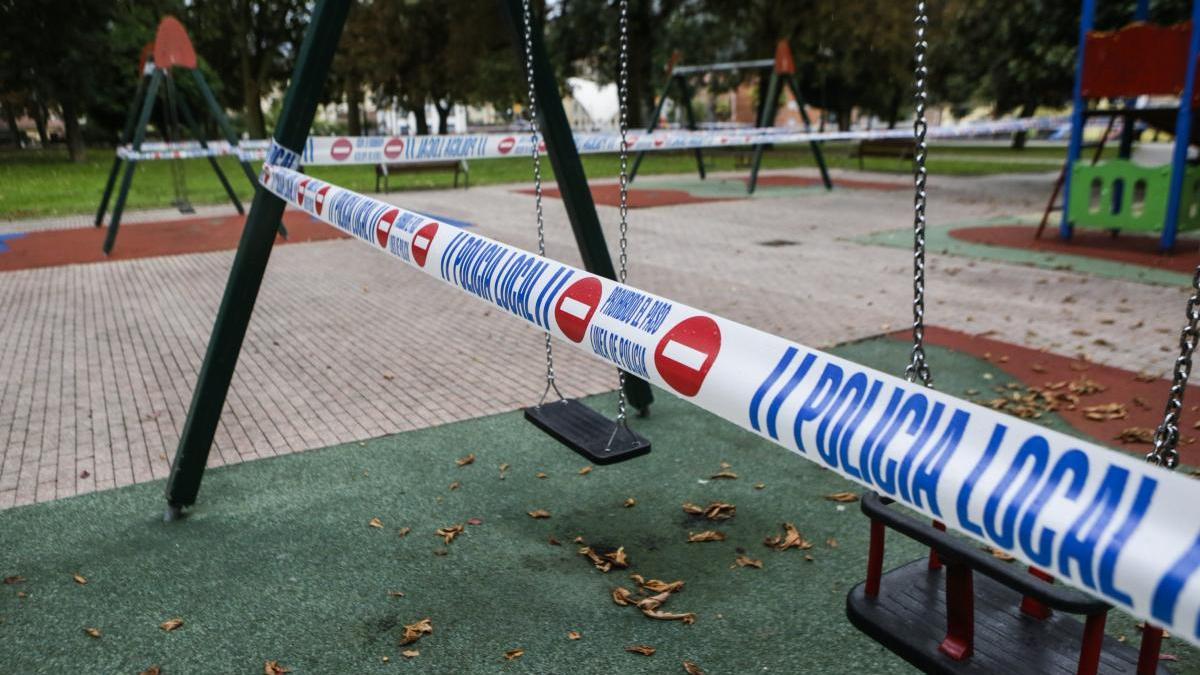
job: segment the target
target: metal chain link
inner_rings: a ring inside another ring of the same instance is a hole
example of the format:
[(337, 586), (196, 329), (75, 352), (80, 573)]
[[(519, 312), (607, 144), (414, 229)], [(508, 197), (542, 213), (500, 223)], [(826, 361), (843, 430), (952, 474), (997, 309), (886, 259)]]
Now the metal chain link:
[[(545, 256), (545, 224), (544, 220), (540, 146), (540, 134), (534, 72), (532, 31), (533, 27), (531, 0), (523, 0), (524, 45), (528, 95), (533, 170), (535, 187), (535, 202), (539, 256)], [(565, 398), (557, 386), (554, 365), (551, 333), (547, 331), (544, 337), (546, 364), (546, 387), (538, 406), (542, 404), (552, 389), (561, 399)]]
[[(619, 258), (618, 281), (624, 283), (627, 277), (628, 251), (628, 139), (628, 90), (629, 78), (628, 55), (629, 40), (628, 31), (628, 0), (619, 0), (619, 76), (618, 80), (620, 148), (619, 155), (620, 160), (619, 181), (620, 202), (619, 207)], [(625, 372), (618, 367), (618, 402), (617, 425), (626, 425), (626, 415)]]
[(917, 0), (916, 5), (914, 56), (915, 63), (914, 178), (914, 185), (913, 312), (913, 344), (910, 362), (905, 370), (905, 376), (911, 382), (919, 380), (924, 386), (932, 386), (932, 377), (926, 361), (924, 342), (926, 219), (927, 146), (926, 141), (927, 127), (926, 114), (928, 69), (926, 31), (929, 24), (925, 0)]
[(1153, 449), (1146, 457), (1147, 462), (1173, 469), (1179, 464), (1179, 454), (1177, 448), (1179, 437), (1179, 422), (1194, 352), (1200, 339), (1200, 267), (1197, 267), (1192, 279), (1192, 291), (1186, 306), (1186, 322), (1180, 334), (1180, 354), (1175, 361), (1172, 384), (1169, 391), (1163, 421), (1155, 432)]

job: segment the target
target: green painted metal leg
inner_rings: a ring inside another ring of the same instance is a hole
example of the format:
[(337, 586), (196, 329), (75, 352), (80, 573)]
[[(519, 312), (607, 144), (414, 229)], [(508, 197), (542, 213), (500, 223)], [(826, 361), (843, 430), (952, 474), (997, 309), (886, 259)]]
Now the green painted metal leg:
[[(676, 80), (676, 76), (672, 74), (669, 78), (667, 83), (662, 92), (649, 123), (646, 133), (651, 133), (656, 129), (663, 110), (668, 99), (672, 83)], [(628, 175), (629, 184), (633, 182), (637, 174), (646, 153), (643, 151), (636, 154), (631, 168)]]
[[(217, 123), (225, 139), (232, 145), (238, 145), (237, 134), (229, 123), (209, 86), (199, 70), (195, 68), (192, 72), (193, 80), (201, 93), (209, 113)], [(258, 183), (257, 175), (247, 162), (239, 158), (239, 163), (253, 189), (257, 189)], [(288, 232), (281, 219), (278, 226), (279, 233), (285, 240), (288, 236)]]
[[(208, 145), (202, 130), (198, 124), (185, 100), (182, 96), (178, 96), (177, 101), (179, 109), (194, 138), (198, 140), (202, 148), (207, 149)], [(235, 207), (239, 215), (244, 214), (243, 205), (220, 167), (216, 157), (208, 156), (208, 160), (227, 195)]]
[[(806, 132), (811, 131), (811, 124), (805, 108), (805, 104), (798, 83), (794, 74), (787, 78), (788, 84), (798, 108)], [(833, 186), (823, 154), (821, 142), (813, 141), (810, 145), (814, 158), (818, 166), (826, 190), (832, 190)]]
[[(114, 207), (103, 247), (104, 255), (110, 255), (119, 229), (120, 221), (136, 167), (137, 162), (132, 160), (125, 163), (125, 171)], [(163, 76), (160, 70), (155, 70), (150, 78), (137, 121), (132, 142), (132, 150), (138, 150), (143, 142), (147, 125), (149, 121)]]
[[(778, 73), (772, 72), (762, 110), (757, 126), (762, 127), (771, 126), (776, 114), (778, 98), (780, 93), (780, 85)], [(747, 191), (750, 195), (755, 192), (758, 175), (765, 146), (764, 144), (754, 145), (754, 151)]]
[[(214, 436), (270, 255), (285, 203), (263, 188), (257, 188), (211, 336), (187, 418), (166, 486), (167, 510), (165, 518), (171, 520), (182, 515), (182, 508), (195, 503)], [(351, 3), (337, 0), (317, 0), (299, 53), (274, 136), (277, 143), (286, 148), (301, 148), (307, 137)]]
[[(564, 205), (586, 270), (603, 277), (615, 280), (616, 276), (587, 181), (561, 101), (560, 90), (544, 47), (541, 31), (536, 29), (532, 39), (535, 90), (547, 153), (553, 167)], [(628, 402), (642, 414), (647, 414), (653, 395), (648, 382), (633, 376), (626, 376), (624, 389)], [(521, 0), (500, 0), (523, 59), (524, 50), (523, 13)]]
[[(679, 82), (688, 130), (695, 130), (698, 128), (692, 106), (692, 99), (690, 89), (685, 80), (680, 79)], [(695, 148), (695, 154), (699, 176), (701, 180), (706, 179), (706, 172), (701, 148)]]
[[(129, 107), (126, 118), (119, 141), (120, 146), (130, 143), (134, 133), (140, 107), (138, 103), (142, 100), (149, 78), (143, 75), (139, 80), (133, 103)], [(94, 222), (94, 227), (101, 227), (104, 216), (121, 167), (122, 160), (118, 154), (114, 160), (108, 176), (100, 204)]]

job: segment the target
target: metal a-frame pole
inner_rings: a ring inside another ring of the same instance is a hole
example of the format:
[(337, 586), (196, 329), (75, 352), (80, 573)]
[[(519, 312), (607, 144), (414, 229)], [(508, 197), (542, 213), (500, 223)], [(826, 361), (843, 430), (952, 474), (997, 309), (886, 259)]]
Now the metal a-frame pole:
[[(198, 140), (201, 148), (208, 150), (208, 144), (204, 137), (203, 129), (198, 124), (181, 92), (176, 98), (179, 110), (194, 138)], [(243, 205), (228, 180), (215, 157), (210, 155), (207, 159), (230, 200), (235, 207), (239, 215), (244, 213)]]
[[(677, 74), (671, 74), (659, 97), (658, 102), (653, 113), (646, 131), (647, 134), (653, 133), (657, 126), (669, 96), (671, 87), (678, 78), (682, 83), (682, 79)], [(628, 179), (631, 184), (634, 180), (646, 153), (645, 151), (639, 151), (635, 157), (628, 175)]]
[[(545, 50), (541, 30), (534, 30), (532, 37), (532, 50), (534, 83), (542, 134), (566, 211), (586, 270), (611, 280), (617, 277), (606, 243), (587, 180), (562, 103), (557, 81)], [(500, 0), (503, 13), (513, 33), (522, 63), (524, 58), (524, 14), (521, 0)], [(629, 404), (643, 414), (647, 413), (654, 398), (649, 383), (629, 374), (625, 379), (625, 391)]]
[[(195, 503), (220, 417), (285, 206), (284, 201), (259, 186), (255, 193), (217, 316), (166, 487), (167, 510), (164, 519), (173, 520), (182, 515), (182, 508)], [(351, 3), (343, 0), (316, 0), (274, 134), (275, 144), (294, 150), (304, 147)]]
[[(784, 39), (777, 43), (776, 52), (765, 98), (760, 103), (760, 113), (757, 122), (757, 127), (769, 127), (773, 125), (778, 107), (778, 100), (783, 84), (787, 85), (797, 106), (806, 131), (811, 131), (811, 126), (795, 74), (795, 65), (789, 45)], [(810, 146), (821, 175), (825, 188), (830, 191), (833, 187), (819, 142), (811, 141)], [(752, 194), (756, 190), (757, 180), (765, 145), (761, 144), (755, 146), (750, 179), (748, 183), (748, 192)]]
[[(137, 160), (130, 159), (125, 162), (125, 169), (115, 203), (103, 246), (103, 251), (106, 256), (111, 253), (119, 227), (121, 217), (131, 184), (133, 175), (137, 165)], [(137, 120), (131, 146), (133, 151), (138, 151), (145, 137), (146, 128), (153, 110), (159, 87), (164, 76), (161, 70), (156, 67), (150, 78), (141, 106), (141, 111)]]
[[(685, 113), (687, 128), (694, 131), (698, 129), (692, 104), (691, 90), (685, 77), (680, 77), (678, 81)], [(706, 179), (706, 172), (701, 148), (698, 147), (694, 150), (697, 163), (698, 174), (701, 180)]]
[[(233, 146), (237, 146), (239, 141), (238, 137), (225, 115), (215, 96), (199, 69), (197, 68), (191, 70), (194, 83), (201, 93), (210, 116), (214, 119), (226, 140)], [(243, 157), (239, 156), (238, 161), (253, 189), (257, 189), (259, 179), (249, 164)], [(278, 233), (286, 239), (289, 235), (285, 226), (280, 220)]]
[[(811, 131), (811, 122), (805, 109), (805, 102), (800, 92), (799, 84), (794, 73), (785, 78), (790, 90), (797, 105), (806, 132)], [(820, 172), (826, 190), (832, 190), (833, 184), (823, 154), (821, 141), (810, 141), (810, 147)]]
[[(774, 120), (776, 115), (778, 99), (780, 92), (780, 73), (772, 71), (767, 88), (766, 97), (762, 106), (760, 116), (755, 126), (760, 127), (771, 126), (770, 122)], [(751, 172), (746, 191), (751, 194), (755, 192), (761, 162), (766, 145), (759, 142), (754, 147)]]
[[(153, 70), (144, 72), (140, 78), (133, 102), (129, 107), (122, 133), (119, 140), (119, 147), (130, 143), (139, 117), (140, 105), (149, 82), (152, 76)], [(119, 153), (115, 153), (114, 160), (107, 178), (102, 198), (94, 222), (94, 227), (101, 227), (104, 216), (123, 161)], [(149, 68), (153, 69), (152, 63)]]

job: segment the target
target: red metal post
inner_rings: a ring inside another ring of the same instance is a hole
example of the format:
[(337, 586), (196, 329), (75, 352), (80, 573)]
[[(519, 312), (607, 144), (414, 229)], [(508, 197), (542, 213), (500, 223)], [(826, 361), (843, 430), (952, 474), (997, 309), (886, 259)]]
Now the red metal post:
[(974, 618), (973, 613), (973, 579), (971, 567), (961, 563), (950, 562), (946, 564), (946, 601), (947, 633), (938, 650), (956, 661), (964, 660), (973, 655)]
[[(935, 571), (940, 570), (943, 566), (936, 549), (932, 548), (930, 550), (928, 569), (931, 571)], [(932, 524), (934, 528), (944, 532), (946, 528), (945, 524), (935, 520)]]
[(885, 527), (883, 523), (872, 519), (870, 533), (867, 577), (865, 585), (865, 595), (872, 598), (878, 597), (881, 583), (885, 537)]
[(1077, 675), (1095, 675), (1098, 671), (1101, 650), (1103, 642), (1107, 612), (1100, 612), (1088, 616), (1085, 625), (1081, 650), (1077, 672)]
[[(1025, 614), (1034, 618), (1041, 620), (1047, 619), (1052, 613), (1051, 609), (1043, 603), (1030, 596), (1023, 596), (1020, 606), (1020, 610)], [(1048, 583), (1053, 583), (1054, 579), (1051, 575), (1034, 567), (1030, 566), (1028, 570), (1030, 574)]]
[(1143, 625), (1137, 670), (1137, 675), (1154, 675), (1157, 671), (1163, 633), (1162, 629), (1147, 623)]

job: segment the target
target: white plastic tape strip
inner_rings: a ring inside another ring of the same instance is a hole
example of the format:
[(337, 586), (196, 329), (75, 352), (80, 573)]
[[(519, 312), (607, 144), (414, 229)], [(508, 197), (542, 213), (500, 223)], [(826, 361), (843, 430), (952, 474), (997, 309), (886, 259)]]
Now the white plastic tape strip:
[(1200, 484), (1127, 455), (997, 412), (563, 264), (289, 170), (266, 165), (262, 183), (277, 196), (354, 237), (602, 359), (838, 473), (1001, 550), (1200, 645), (1196, 626), (1200, 605), (1200, 519), (1194, 517)]
[[(348, 137), (309, 137), (300, 162), (305, 165), (374, 164), (415, 164), (452, 160), (464, 160), (530, 156), (532, 139), (528, 133), (503, 133), (496, 134)], [(647, 152), (719, 147), (737, 147), (772, 143), (791, 144), (825, 141), (912, 139), (912, 128), (828, 132), (804, 132), (789, 128), (773, 127), (754, 129), (725, 129), (694, 131), (670, 130), (648, 133), (633, 129), (627, 136), (631, 152)], [(1070, 122), (1065, 117), (1042, 117), (948, 126), (930, 127), (928, 138), (954, 138), (1012, 133), (1023, 130), (1056, 129)], [(580, 154), (615, 153), (620, 149), (620, 135), (616, 133), (574, 133), (577, 150)]]
[(185, 141), (183, 142), (145, 142), (135, 151), (130, 144), (117, 147), (117, 155), (123, 159), (138, 161), (172, 159), (184, 159), (235, 155), (244, 161), (264, 160), (269, 146), (266, 141), (245, 141), (235, 146), (225, 141), (208, 141), (205, 147), (196, 141)]

